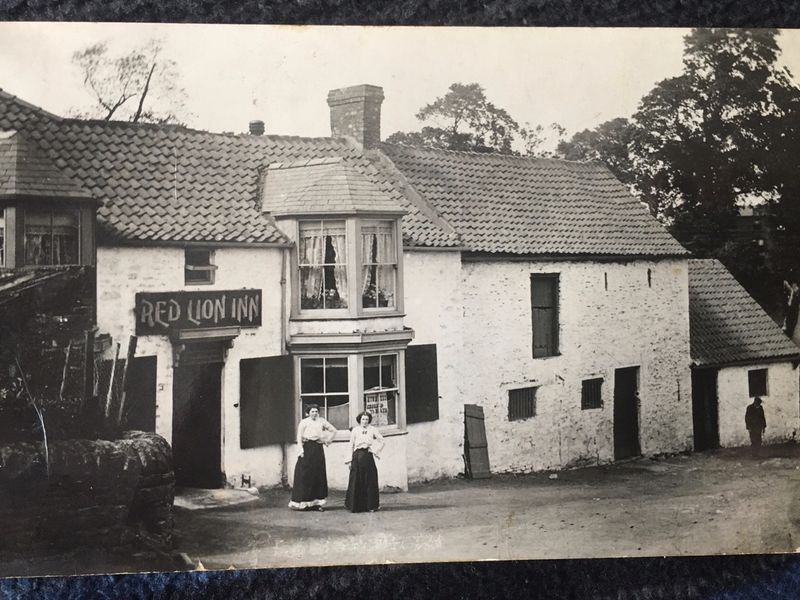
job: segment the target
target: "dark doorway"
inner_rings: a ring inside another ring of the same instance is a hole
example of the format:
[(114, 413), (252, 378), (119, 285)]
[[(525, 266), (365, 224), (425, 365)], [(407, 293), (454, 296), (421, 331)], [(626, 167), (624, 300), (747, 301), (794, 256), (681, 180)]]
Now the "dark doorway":
[(182, 360), (180, 365), (174, 369), (173, 392), (173, 457), (177, 485), (186, 487), (215, 488), (222, 487), (221, 456), (221, 382), (222, 362), (205, 363)]
[(719, 447), (719, 425), (718, 420), (717, 369), (692, 370), (692, 407), (694, 434), (694, 447), (696, 451), (714, 449)]
[(629, 367), (615, 370), (614, 405), (614, 456), (615, 460), (623, 459), (640, 455), (639, 432), (639, 404), (638, 389), (639, 367)]
[(140, 431), (155, 432), (156, 418), (157, 363), (157, 356), (145, 356), (134, 358), (130, 366), (127, 378), (126, 403), (127, 418), (126, 425), (127, 429)]

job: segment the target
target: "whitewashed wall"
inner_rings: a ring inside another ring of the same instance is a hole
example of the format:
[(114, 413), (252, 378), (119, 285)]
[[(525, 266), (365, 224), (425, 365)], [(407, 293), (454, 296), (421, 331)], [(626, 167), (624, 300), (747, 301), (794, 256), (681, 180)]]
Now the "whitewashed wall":
[(408, 475), (411, 482), (454, 476), (464, 471), (463, 452), (463, 400), (460, 390), (462, 369), (470, 367), (461, 360), (463, 349), (462, 324), (461, 265), (460, 252), (408, 251), (404, 253), (406, 325), (412, 327), (415, 333), (413, 344), (437, 344), (437, 354), (439, 394), (439, 419), (432, 422), (413, 424), (408, 427)]
[[(217, 266), (214, 285), (184, 286), (184, 252), (182, 248), (164, 247), (151, 248), (99, 247), (98, 252), (98, 325), (100, 332), (110, 333), (113, 339), (122, 343), (121, 355), (125, 355), (128, 338), (135, 330), (134, 299), (136, 292), (199, 291), (250, 288), (262, 288), (262, 327), (243, 330), (228, 353), (222, 376), (222, 404), (223, 442), (222, 469), (231, 485), (240, 486), (242, 473), (249, 475), (254, 486), (281, 484), (282, 448), (277, 446), (240, 450), (240, 434), (239, 411), (234, 405), (239, 404), (239, 359), (272, 356), (281, 353), (280, 305), (281, 250), (269, 248), (217, 248), (214, 261)], [(172, 435), (172, 384), (173, 364), (172, 345), (166, 336), (140, 336), (137, 345), (137, 356), (157, 355), (157, 392), (156, 431), (170, 442)]]
[[(613, 413), (614, 369), (632, 366), (640, 366), (640, 442), (644, 455), (692, 448), (692, 437), (687, 264), (685, 259), (620, 263), (578, 262), (465, 262), (463, 269), (462, 292), (464, 300), (463, 343), (461, 372), (461, 402), (482, 405), (485, 411), (490, 463), (493, 470), (523, 472), (613, 461)], [(531, 349), (530, 275), (535, 272), (560, 274), (560, 356), (532, 359)], [(508, 422), (508, 389), (537, 385), (537, 416), (525, 420)], [(602, 376), (603, 409), (581, 410), (581, 380)], [(652, 285), (648, 285), (647, 270), (651, 270)]]
[(732, 447), (750, 444), (749, 435), (745, 427), (744, 417), (747, 405), (753, 400), (749, 397), (748, 371), (752, 369), (768, 368), (768, 395), (762, 397), (767, 427), (763, 440), (766, 444), (797, 439), (800, 430), (800, 372), (788, 362), (767, 364), (731, 367), (719, 369), (717, 383), (720, 445), (724, 447)]

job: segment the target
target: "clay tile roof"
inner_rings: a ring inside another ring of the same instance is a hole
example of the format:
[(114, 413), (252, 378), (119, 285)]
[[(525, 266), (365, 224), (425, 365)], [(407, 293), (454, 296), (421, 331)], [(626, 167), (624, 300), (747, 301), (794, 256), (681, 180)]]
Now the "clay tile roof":
[(92, 196), (73, 180), (65, 175), (46, 155), (20, 133), (15, 131), (0, 131), (0, 198), (27, 198), (70, 199), (88, 199)]
[(104, 203), (97, 213), (100, 243), (122, 243), (130, 241), (289, 243), (277, 227), (272, 216), (261, 211), (259, 189), (262, 171), (270, 164), (335, 158), (347, 161), (350, 182), (360, 179), (360, 192), (375, 194), (378, 189), (388, 202), (408, 212), (402, 219), (404, 242), (409, 245), (441, 247), (457, 245), (458, 240), (449, 227), (432, 219), (390, 181), (349, 140), (333, 138), (306, 138), (271, 135), (259, 136), (209, 133), (183, 127), (67, 119), (61, 119), (0, 90), (0, 129), (17, 129), (40, 148), (64, 174), (77, 182), (94, 197)]
[(692, 362), (699, 366), (719, 366), (731, 363), (754, 362), (775, 359), (791, 360), (800, 358), (800, 349), (786, 335), (719, 261), (711, 259), (694, 259), (689, 261), (690, 341)]
[(422, 149), (383, 143), (379, 147), (424, 200), (452, 225), (467, 249), (476, 252), (540, 255), (685, 256), (687, 252), (648, 211), (603, 165), (550, 159), (535, 159), (512, 156)]
[(288, 214), (296, 215), (328, 212), (349, 213), (368, 212), (401, 213), (405, 212), (398, 203), (348, 161), (340, 157), (299, 161), (292, 163), (278, 163), (271, 165), (266, 172), (263, 190), (263, 209), (275, 215)]

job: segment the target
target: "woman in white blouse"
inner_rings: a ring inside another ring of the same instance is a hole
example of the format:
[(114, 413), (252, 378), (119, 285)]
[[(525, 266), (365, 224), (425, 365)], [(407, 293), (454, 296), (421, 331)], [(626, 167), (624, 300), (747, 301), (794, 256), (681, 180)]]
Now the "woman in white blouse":
[(379, 509), (379, 491), (377, 470), (374, 458), (378, 458), (384, 446), (384, 440), (377, 428), (371, 426), (372, 415), (365, 411), (358, 415), (357, 420), (358, 424), (351, 431), (350, 445), (352, 459), (346, 462), (350, 464), (350, 472), (349, 483), (346, 495), (345, 506), (352, 512), (373, 512)]
[(328, 445), (335, 435), (336, 429), (326, 420), (319, 415), (319, 409), (317, 405), (308, 405), (308, 416), (301, 421), (298, 427), (297, 440), (299, 449), (297, 462), (295, 468), (291, 499), (288, 506), (295, 510), (315, 510), (322, 511), (328, 494), (326, 467), (323, 445)]

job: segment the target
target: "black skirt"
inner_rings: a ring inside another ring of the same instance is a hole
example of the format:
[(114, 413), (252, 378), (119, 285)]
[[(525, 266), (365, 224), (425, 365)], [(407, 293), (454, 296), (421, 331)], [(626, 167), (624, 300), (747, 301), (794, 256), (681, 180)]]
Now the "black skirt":
[(349, 484), (346, 495), (345, 506), (353, 513), (375, 510), (379, 509), (379, 492), (377, 471), (373, 455), (368, 449), (357, 449), (353, 455), (350, 470)]
[(303, 446), (304, 456), (298, 457), (294, 474), (294, 479), (289, 507), (295, 509), (301, 510), (324, 505), (328, 494), (326, 467), (323, 444), (313, 441), (304, 441)]

